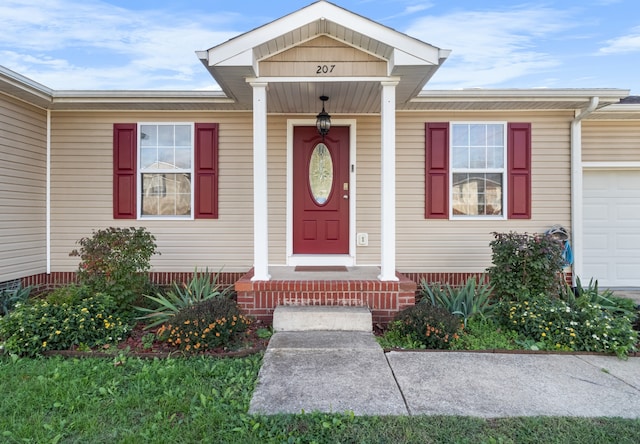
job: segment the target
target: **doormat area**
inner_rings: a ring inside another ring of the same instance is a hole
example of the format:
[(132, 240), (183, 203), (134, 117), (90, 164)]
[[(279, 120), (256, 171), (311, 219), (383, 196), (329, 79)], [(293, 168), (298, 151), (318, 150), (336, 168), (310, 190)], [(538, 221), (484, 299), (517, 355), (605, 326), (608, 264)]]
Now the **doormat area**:
[(296, 272), (347, 272), (348, 270), (346, 266), (296, 266), (294, 270)]

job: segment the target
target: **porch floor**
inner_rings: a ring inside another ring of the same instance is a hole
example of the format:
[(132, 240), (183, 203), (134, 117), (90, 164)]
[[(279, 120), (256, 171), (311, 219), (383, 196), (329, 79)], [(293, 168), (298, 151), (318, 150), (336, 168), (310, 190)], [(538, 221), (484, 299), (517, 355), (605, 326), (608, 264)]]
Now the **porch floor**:
[(307, 281), (343, 281), (373, 281), (377, 280), (380, 273), (380, 267), (376, 266), (360, 266), (346, 267), (346, 271), (322, 271), (323, 267), (318, 267), (316, 271), (296, 271), (296, 267), (282, 266), (269, 266), (269, 273), (273, 281), (296, 281), (300, 280)]

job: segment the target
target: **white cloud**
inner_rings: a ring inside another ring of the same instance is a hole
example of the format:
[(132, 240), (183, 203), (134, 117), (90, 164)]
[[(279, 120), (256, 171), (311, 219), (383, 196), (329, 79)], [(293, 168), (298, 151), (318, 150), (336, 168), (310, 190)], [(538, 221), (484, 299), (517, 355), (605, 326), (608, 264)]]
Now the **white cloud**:
[(402, 12), (383, 18), (382, 21), (387, 21), (402, 17), (409, 16), (428, 9), (432, 8), (434, 5), (430, 2), (426, 2), (419, 4), (413, 4), (409, 6), (405, 7), (405, 8)]
[(465, 87), (495, 87), (516, 78), (558, 66), (562, 62), (551, 54), (553, 48), (537, 47), (536, 40), (542, 41), (572, 26), (561, 11), (543, 7), (521, 7), (498, 11), (462, 11), (440, 16), (426, 16), (414, 22), (406, 32), (411, 35), (440, 47), (452, 50), (452, 54), (439, 72), (430, 82), (429, 86), (438, 88)]
[(173, 12), (151, 11), (131, 11), (97, 1), (59, 0), (37, 3), (20, 0), (6, 0), (0, 7), (0, 50), (4, 50), (2, 64), (54, 89), (114, 89), (157, 88), (186, 89), (210, 87), (213, 82), (195, 55), (196, 50), (207, 49), (238, 34), (225, 23), (230, 17), (223, 14), (208, 16), (200, 14), (197, 22)]
[(627, 35), (621, 36), (607, 41), (605, 46), (599, 49), (599, 54), (609, 55), (612, 54), (623, 54), (636, 52), (640, 52), (640, 27), (636, 27)]

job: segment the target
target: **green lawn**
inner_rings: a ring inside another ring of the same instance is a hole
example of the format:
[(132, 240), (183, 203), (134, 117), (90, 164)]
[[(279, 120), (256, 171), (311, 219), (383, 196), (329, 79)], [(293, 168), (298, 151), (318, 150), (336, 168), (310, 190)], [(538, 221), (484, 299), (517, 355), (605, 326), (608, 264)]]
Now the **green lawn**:
[(430, 443), (446, 442), (469, 443), (640, 443), (640, 420), (556, 418), (520, 418), (491, 420), (463, 417), (355, 417), (349, 414), (332, 415), (326, 414), (255, 416), (246, 413), (261, 361), (261, 355), (238, 359), (193, 358), (189, 359), (145, 360), (122, 356), (109, 359), (72, 359), (56, 358), (22, 359), (0, 358), (0, 374), (2, 393), (0, 399), (0, 443), (183, 443), (200, 442), (223, 443)]

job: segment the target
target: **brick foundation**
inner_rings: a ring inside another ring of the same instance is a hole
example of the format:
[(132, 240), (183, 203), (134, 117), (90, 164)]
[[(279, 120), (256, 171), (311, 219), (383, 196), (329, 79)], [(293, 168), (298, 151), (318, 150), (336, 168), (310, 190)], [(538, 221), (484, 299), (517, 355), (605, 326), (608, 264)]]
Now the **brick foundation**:
[(273, 311), (277, 305), (303, 305), (366, 306), (371, 310), (374, 323), (385, 325), (392, 320), (397, 312), (415, 303), (416, 283), (398, 272), (399, 281), (359, 280), (285, 280), (251, 281), (254, 271), (250, 271), (235, 284), (236, 293), (239, 306), (249, 315), (268, 323), (272, 323)]
[[(24, 277), (20, 279), (23, 287), (32, 286), (35, 293), (41, 292), (70, 284), (77, 283), (77, 277), (75, 272), (53, 272), (49, 274), (45, 273)], [(149, 272), (151, 282), (157, 285), (163, 286), (167, 286), (174, 282), (188, 282), (193, 277), (193, 272)], [(225, 287), (232, 286), (247, 273), (244, 272), (219, 272), (218, 283)]]

